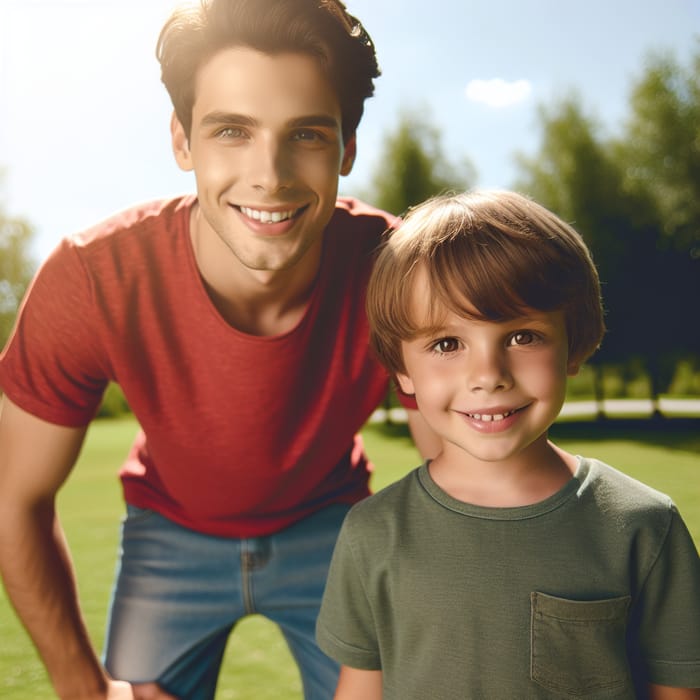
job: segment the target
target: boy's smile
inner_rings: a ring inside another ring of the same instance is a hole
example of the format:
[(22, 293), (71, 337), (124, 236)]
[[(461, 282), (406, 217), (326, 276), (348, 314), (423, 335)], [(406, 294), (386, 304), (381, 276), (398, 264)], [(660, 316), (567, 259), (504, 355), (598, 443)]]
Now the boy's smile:
[(313, 277), (320, 254), (323, 232), (335, 208), (339, 174), (349, 174), (354, 156), (354, 141), (343, 145), (339, 100), (317, 61), (309, 55), (293, 53), (267, 54), (249, 48), (237, 47), (220, 51), (201, 67), (197, 75), (191, 132), (188, 139), (177, 119), (173, 120), (173, 141), (176, 158), (183, 169), (195, 171), (200, 216), (194, 220), (194, 233), (218, 264), (232, 252), (235, 265), (229, 264), (229, 275), (245, 271), (267, 275), (302, 266)]
[(463, 413), (465, 420), (475, 429), (487, 433), (499, 432), (509, 429), (518, 419), (518, 414), (522, 411), (527, 410), (528, 405), (518, 408), (492, 407), (491, 408), (481, 409)]

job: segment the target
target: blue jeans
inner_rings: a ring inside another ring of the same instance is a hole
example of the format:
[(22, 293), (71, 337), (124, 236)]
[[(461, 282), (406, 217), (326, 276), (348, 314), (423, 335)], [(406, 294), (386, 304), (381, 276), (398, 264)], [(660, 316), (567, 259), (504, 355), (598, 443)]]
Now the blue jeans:
[(105, 665), (112, 677), (133, 682), (158, 682), (166, 691), (184, 700), (213, 700), (226, 640), (237, 621), (247, 615), (258, 613), (278, 624), (300, 669), (306, 700), (328, 700), (334, 696), (339, 666), (316, 647), (315, 625), (335, 540), (348, 507), (334, 504), (283, 531), (267, 537), (236, 539), (208, 536), (181, 527), (154, 512), (129, 506), (122, 530), (122, 554), (111, 606), (106, 642)]

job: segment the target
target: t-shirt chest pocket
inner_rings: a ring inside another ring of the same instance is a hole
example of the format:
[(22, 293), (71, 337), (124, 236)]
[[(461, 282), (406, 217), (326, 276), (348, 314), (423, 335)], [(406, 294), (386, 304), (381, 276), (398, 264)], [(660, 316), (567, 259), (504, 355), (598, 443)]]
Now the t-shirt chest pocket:
[(559, 598), (533, 591), (531, 598), (531, 680), (556, 693), (557, 697), (594, 699), (613, 698), (635, 698), (626, 652), (626, 629), (627, 613), (631, 600), (631, 596), (591, 601), (577, 601)]

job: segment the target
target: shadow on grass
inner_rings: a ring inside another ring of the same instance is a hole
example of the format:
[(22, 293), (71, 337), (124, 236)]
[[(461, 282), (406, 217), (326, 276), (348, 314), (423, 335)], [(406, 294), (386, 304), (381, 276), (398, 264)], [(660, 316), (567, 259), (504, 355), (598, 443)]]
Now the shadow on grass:
[[(700, 454), (700, 418), (675, 417), (671, 418), (656, 417), (643, 418), (612, 418), (581, 420), (570, 419), (555, 423), (549, 431), (553, 440), (632, 441), (644, 444), (660, 446)], [(410, 432), (406, 423), (394, 422), (378, 422), (367, 426), (365, 429), (374, 431), (387, 438), (411, 441)]]
[(633, 441), (641, 444), (658, 446), (690, 452), (700, 453), (700, 418), (673, 417), (675, 418), (652, 417), (648, 418), (609, 418), (586, 421), (563, 421), (555, 423), (550, 430), (550, 434), (554, 440), (561, 439), (607, 441)]

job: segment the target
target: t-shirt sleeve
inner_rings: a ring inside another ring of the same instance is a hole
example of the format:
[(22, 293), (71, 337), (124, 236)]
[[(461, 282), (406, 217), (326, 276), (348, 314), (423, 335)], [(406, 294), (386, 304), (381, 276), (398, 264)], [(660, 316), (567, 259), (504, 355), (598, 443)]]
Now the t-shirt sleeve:
[(674, 506), (668, 533), (655, 562), (642, 588), (642, 592), (638, 602), (641, 618), (639, 639), (641, 656), (646, 660), (648, 677), (651, 683), (680, 687), (700, 687), (700, 559), (694, 543), (682, 518)]
[(73, 244), (66, 240), (52, 254), (41, 267), (33, 280), (21, 305), (13, 332), (0, 358), (0, 387), (11, 400), (25, 410), (48, 422), (74, 427), (85, 425), (95, 416), (108, 379), (99, 350), (99, 333), (96, 326), (92, 291), (88, 275)]
[(380, 670), (381, 666), (378, 648), (375, 621), (370, 602), (364, 586), (365, 576), (355, 557), (351, 543), (353, 528), (351, 511), (346, 519), (338, 539), (332, 560), (316, 629), (317, 643), (322, 650), (341, 664), (355, 668), (370, 670)]

